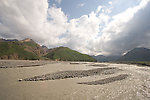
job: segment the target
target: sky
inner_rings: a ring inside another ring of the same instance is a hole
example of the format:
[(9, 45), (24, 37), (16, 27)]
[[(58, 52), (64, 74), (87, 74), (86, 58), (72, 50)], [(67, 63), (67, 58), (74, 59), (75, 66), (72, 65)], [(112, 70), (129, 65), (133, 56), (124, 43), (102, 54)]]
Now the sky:
[(79, 52), (91, 55), (121, 55), (130, 50), (136, 47), (143, 47), (150, 48), (150, 0), (22, 0), (0, 0), (0, 38), (11, 39), (17, 39), (21, 40), (26, 38), (30, 38), (42, 45), (48, 46), (46, 47), (51, 48), (62, 46), (68, 47)]

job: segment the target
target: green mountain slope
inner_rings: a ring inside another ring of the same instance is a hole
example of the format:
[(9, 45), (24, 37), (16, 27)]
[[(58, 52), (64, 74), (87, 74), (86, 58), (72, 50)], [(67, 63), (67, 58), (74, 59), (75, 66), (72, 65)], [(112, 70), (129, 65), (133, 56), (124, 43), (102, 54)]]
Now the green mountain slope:
[(49, 50), (47, 55), (46, 56), (46, 57), (51, 59), (54, 60), (69, 61), (97, 61), (95, 59), (88, 55), (79, 53), (79, 52), (72, 50), (66, 47), (60, 47), (52, 49)]
[(25, 50), (25, 46), (24, 46), (18, 41), (12, 41), (14, 42), (10, 41), (6, 41), (8, 42), (5, 41), (4, 42), (0, 42), (0, 59), (25, 59), (25, 60), (29, 59), (30, 60), (39, 59), (39, 58), (36, 54), (29, 52)]
[(55, 60), (68, 61), (96, 61), (95, 59), (88, 55), (79, 53), (79, 52), (72, 50), (66, 47), (60, 47), (48, 50), (48, 48), (43, 46), (43, 47), (38, 44), (31, 39), (28, 38), (20, 41), (13, 39), (15, 40), (10, 40), (0, 39), (0, 59), (5, 59), (20, 60), (28, 60), (45, 59)]

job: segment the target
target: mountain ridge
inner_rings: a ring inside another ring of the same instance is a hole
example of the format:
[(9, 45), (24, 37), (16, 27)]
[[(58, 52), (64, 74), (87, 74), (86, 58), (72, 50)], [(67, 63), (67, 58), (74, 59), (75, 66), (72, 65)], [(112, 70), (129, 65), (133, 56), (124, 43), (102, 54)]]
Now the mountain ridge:
[(139, 48), (135, 48), (129, 51), (125, 54), (121, 56), (103, 56), (105, 55), (91, 56), (94, 58), (98, 61), (101, 62), (111, 62), (126, 61), (150, 61), (150, 49), (142, 47), (137, 47)]
[(121, 57), (119, 56), (106, 56), (102, 55), (98, 55), (96, 56), (91, 56), (94, 58), (98, 61), (101, 62), (106, 62), (115, 61)]

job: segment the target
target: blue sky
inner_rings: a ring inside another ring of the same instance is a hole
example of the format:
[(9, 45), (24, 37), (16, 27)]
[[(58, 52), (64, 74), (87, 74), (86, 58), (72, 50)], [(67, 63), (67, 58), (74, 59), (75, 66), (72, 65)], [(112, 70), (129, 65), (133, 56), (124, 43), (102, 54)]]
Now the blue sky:
[[(71, 18), (77, 18), (85, 14), (89, 14), (91, 11), (96, 10), (99, 5), (107, 4), (107, 0), (105, 0), (105, 3), (104, 0), (62, 0), (60, 4), (58, 3), (54, 0), (50, 0), (49, 3), (51, 7), (54, 3), (57, 7), (61, 7), (65, 14), (66, 14)], [(80, 6), (81, 5), (83, 6)]]

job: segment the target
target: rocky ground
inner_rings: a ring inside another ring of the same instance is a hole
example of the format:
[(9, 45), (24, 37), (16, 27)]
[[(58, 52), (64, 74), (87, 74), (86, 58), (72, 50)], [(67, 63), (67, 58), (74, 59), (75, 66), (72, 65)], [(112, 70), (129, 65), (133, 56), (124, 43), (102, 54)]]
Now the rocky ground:
[(107, 84), (112, 82), (119, 81), (126, 79), (129, 75), (127, 74), (122, 74), (117, 76), (116, 76), (103, 79), (95, 81), (89, 82), (85, 82), (79, 83), (77, 84), (81, 84), (94, 85), (100, 85)]

